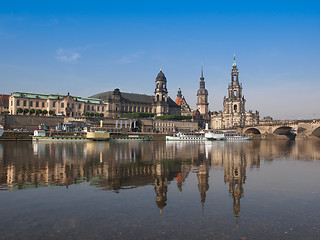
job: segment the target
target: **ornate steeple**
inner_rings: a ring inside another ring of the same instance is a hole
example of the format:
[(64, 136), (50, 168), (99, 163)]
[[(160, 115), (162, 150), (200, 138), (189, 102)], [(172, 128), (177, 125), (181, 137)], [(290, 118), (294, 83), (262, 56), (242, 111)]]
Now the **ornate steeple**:
[(177, 95), (177, 98), (182, 98), (182, 93), (180, 87), (179, 87)]
[(234, 61), (232, 66), (233, 68), (237, 68), (237, 65), (235, 59), (236, 55), (234, 53)]
[(203, 65), (201, 68), (200, 86), (199, 90), (197, 92), (197, 108), (202, 116), (208, 114), (208, 92), (205, 87), (205, 83), (203, 73)]

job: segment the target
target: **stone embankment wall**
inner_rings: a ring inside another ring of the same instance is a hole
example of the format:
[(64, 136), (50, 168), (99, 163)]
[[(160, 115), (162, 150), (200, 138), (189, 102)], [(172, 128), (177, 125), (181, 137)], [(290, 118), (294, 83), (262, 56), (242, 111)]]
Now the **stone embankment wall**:
[(0, 124), (4, 126), (5, 129), (16, 129), (14, 128), (23, 129), (27, 129), (28, 131), (32, 131), (36, 129), (38, 129), (39, 124), (43, 124), (51, 128), (54, 128), (64, 122), (64, 118), (62, 117), (55, 117), (35, 116), (14, 115), (1, 115), (0, 122)]

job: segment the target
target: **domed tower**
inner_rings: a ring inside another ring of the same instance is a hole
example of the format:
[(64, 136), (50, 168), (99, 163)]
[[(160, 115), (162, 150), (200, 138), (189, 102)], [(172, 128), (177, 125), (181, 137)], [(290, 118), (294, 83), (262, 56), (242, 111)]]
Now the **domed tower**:
[(230, 116), (229, 126), (226, 126), (227, 128), (239, 126), (244, 126), (245, 124), (246, 117), (245, 106), (245, 100), (243, 95), (242, 97), (242, 84), (239, 83), (239, 74), (237, 65), (235, 59), (235, 55), (234, 57), (234, 61), (232, 66), (231, 75), (231, 82), (228, 86), (228, 97), (224, 99), (224, 113)]
[(208, 110), (208, 104), (209, 106), (208, 99), (208, 92), (205, 87), (205, 83), (203, 75), (203, 67), (201, 70), (200, 85), (200, 87), (198, 91), (197, 92), (197, 108), (201, 115), (207, 115), (209, 111)]
[(158, 116), (167, 115), (168, 113), (168, 109), (167, 82), (166, 78), (163, 72), (162, 73), (162, 69), (160, 69), (160, 71), (157, 76), (156, 79), (155, 84), (156, 82), (155, 95), (155, 100), (154, 98), (155, 104), (155, 115)]

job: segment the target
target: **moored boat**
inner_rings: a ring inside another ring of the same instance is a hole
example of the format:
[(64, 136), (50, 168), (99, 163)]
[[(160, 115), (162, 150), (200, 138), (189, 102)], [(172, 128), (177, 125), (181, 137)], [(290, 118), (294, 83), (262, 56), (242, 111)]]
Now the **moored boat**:
[(183, 133), (179, 132), (174, 136), (166, 136), (166, 141), (203, 141), (207, 140), (204, 133)]
[(226, 138), (224, 134), (225, 133), (213, 132), (208, 132), (206, 133), (205, 134), (205, 138), (208, 140), (213, 141), (217, 141), (226, 140)]
[(252, 139), (252, 136), (250, 135), (243, 134), (235, 132), (225, 132), (224, 134), (225, 136), (227, 141), (247, 141)]

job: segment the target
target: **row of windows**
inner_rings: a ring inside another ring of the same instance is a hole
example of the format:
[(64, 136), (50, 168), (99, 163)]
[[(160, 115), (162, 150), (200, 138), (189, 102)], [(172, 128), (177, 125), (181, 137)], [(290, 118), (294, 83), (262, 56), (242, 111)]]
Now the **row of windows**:
[[(147, 108), (149, 107), (140, 107), (132, 106), (134, 107), (130, 106), (121, 106), (121, 111), (124, 112), (150, 112), (150, 113), (152, 112), (152, 108), (151, 107)], [(118, 109), (116, 106), (116, 111), (118, 111)]]
[[(35, 102), (35, 107), (39, 107), (40, 105), (38, 101)], [(23, 102), (23, 106), (27, 106), (27, 102), (25, 99)], [(33, 101), (30, 101), (29, 104), (30, 107), (34, 106), (33, 105)], [(41, 106), (44, 107), (45, 107), (45, 102), (41, 102)], [(20, 106), (20, 100), (17, 100), (17, 106)], [(12, 101), (11, 104), (12, 106)]]
[[(23, 100), (23, 106), (26, 107), (27, 105), (27, 101), (25, 100)], [(40, 105), (38, 101), (35, 102), (35, 107), (39, 107)], [(30, 107), (33, 107), (33, 101), (30, 101), (29, 104)], [(52, 102), (52, 105), (54, 109), (56, 106), (56, 102)], [(40, 102), (42, 107), (45, 107), (45, 102)], [(74, 109), (76, 104), (72, 103), (71, 106), (72, 109)], [(95, 111), (95, 106), (91, 106), (91, 110), (91, 111)], [(82, 104), (78, 104), (78, 109), (80, 110), (82, 106)], [(20, 106), (20, 100), (17, 100), (17, 106)], [(90, 111), (90, 107), (88, 104), (87, 107), (87, 111)], [(100, 106), (97, 106), (96, 109), (98, 111), (100, 111)], [(64, 103), (61, 103), (61, 108), (64, 108)], [(101, 106), (101, 111), (104, 111), (104, 106)], [(70, 105), (68, 102), (67, 105), (68, 109), (70, 106)], [(12, 105), (12, 102), (11, 103)]]

